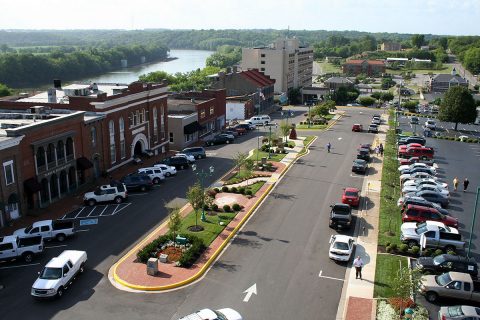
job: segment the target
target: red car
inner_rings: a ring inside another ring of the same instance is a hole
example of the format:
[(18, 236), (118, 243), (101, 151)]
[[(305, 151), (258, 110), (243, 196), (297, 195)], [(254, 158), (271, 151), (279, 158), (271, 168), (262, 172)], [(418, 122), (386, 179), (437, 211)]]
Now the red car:
[(359, 124), (353, 124), (352, 129), (353, 132), (362, 132), (363, 130), (363, 125)]
[(345, 204), (349, 204), (350, 206), (357, 207), (359, 206), (360, 198), (360, 190), (356, 188), (350, 187), (351, 188), (346, 188), (343, 190), (342, 199), (342, 203)]
[(414, 147), (424, 147), (420, 144), (416, 143), (409, 143), (411, 144), (404, 145), (400, 145), (398, 148), (399, 151), (404, 150), (404, 151), (409, 148)]
[(426, 147), (411, 147), (404, 150), (399, 150), (398, 156), (401, 158), (419, 157), (420, 159), (424, 160), (429, 159), (429, 160), (433, 159), (434, 154), (434, 150), (432, 148)]
[(418, 157), (411, 157), (407, 159), (402, 158), (400, 159), (399, 160), (399, 165), (409, 165), (415, 163), (424, 163), (428, 165), (433, 165), (433, 161), (431, 160), (423, 160)]
[(226, 129), (229, 130), (235, 131), (239, 134), (237, 135), (243, 135), (247, 133), (247, 130), (245, 128), (236, 126), (234, 127), (230, 127)]
[(449, 216), (443, 215), (433, 208), (418, 206), (410, 204), (404, 211), (402, 217), (402, 222), (416, 222), (435, 221), (442, 222), (446, 225), (451, 227), (458, 228), (458, 219)]

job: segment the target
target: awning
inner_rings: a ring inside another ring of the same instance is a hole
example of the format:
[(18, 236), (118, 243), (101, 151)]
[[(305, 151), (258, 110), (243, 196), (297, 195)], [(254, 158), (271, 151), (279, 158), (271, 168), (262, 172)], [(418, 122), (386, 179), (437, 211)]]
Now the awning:
[(93, 167), (93, 163), (88, 159), (85, 157), (81, 157), (77, 159), (77, 166), (81, 169), (85, 170)]
[(41, 190), (41, 186), (39, 182), (38, 182), (36, 178), (31, 178), (24, 181), (24, 185), (25, 189), (31, 193), (33, 193), (37, 192)]
[(198, 121), (195, 121), (185, 126), (184, 127), (184, 134), (192, 134), (198, 131), (201, 131), (204, 127), (200, 125)]

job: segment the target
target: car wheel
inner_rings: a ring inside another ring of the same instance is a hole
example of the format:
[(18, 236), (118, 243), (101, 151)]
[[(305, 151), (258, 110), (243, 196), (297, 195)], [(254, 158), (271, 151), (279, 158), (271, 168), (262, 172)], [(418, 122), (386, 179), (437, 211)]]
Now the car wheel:
[(170, 177), (171, 175), (171, 173), (170, 172), (166, 172), (165, 175), (166, 177)]
[(57, 235), (56, 237), (57, 241), (61, 242), (65, 241), (66, 237), (65, 234), (57, 234)]
[(80, 274), (81, 273), (84, 273), (85, 269), (85, 265), (86, 264), (82, 263), (79, 269)]
[(154, 184), (159, 184), (160, 183), (160, 179), (158, 178), (154, 178), (153, 181)]
[(140, 188), (140, 190), (141, 192), (145, 192), (146, 190), (146, 186), (142, 185)]
[(418, 245), (417, 241), (413, 240), (409, 240), (411, 241), (407, 241), (409, 242), (407, 243), (409, 248), (413, 248), (414, 246), (418, 246)]
[(59, 287), (57, 291), (57, 297), (60, 298), (62, 297), (64, 293), (64, 289), (63, 287)]
[(438, 298), (438, 294), (434, 292), (427, 292), (425, 296), (427, 301), (431, 302), (431, 303), (435, 302)]
[(231, 142), (228, 140), (226, 140), (226, 144), (229, 144)]
[(206, 155), (202, 155), (202, 158), (205, 159), (206, 157)]
[(31, 263), (33, 261), (33, 257), (34, 257), (33, 253), (29, 252), (23, 254), (23, 258), (26, 263)]
[(92, 199), (88, 200), (88, 205), (90, 206), (94, 206), (96, 204), (96, 200)]
[(179, 167), (182, 171), (184, 169), (184, 165), (180, 165)]
[(447, 252), (451, 251), (455, 252), (456, 248), (454, 246), (450, 245), (449, 245), (445, 247), (445, 251)]
[(114, 202), (118, 204), (122, 203), (123, 200), (122, 197), (118, 196), (116, 198), (115, 196)]

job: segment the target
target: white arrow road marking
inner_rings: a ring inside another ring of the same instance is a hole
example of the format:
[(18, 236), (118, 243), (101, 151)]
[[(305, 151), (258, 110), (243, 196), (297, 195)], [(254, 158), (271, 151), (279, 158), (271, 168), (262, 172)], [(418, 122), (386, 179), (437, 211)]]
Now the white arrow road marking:
[(342, 140), (344, 138), (340, 137), (339, 136), (338, 140)]
[(322, 274), (323, 270), (320, 270), (319, 275), (317, 275), (321, 278), (325, 278), (334, 280), (341, 281), (342, 281), (343, 283), (344, 279), (335, 278), (333, 277), (323, 276)]
[(247, 294), (243, 300), (244, 302), (248, 302), (252, 295), (253, 294), (257, 295), (257, 292), (256, 283), (254, 284), (246, 290), (243, 292)]

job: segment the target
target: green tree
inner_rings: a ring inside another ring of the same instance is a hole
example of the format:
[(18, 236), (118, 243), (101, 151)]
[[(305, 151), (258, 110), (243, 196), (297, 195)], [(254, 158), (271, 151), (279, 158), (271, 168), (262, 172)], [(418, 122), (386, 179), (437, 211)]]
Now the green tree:
[(163, 80), (167, 80), (168, 85), (169, 84), (173, 84), (177, 83), (175, 77), (171, 75), (164, 71), (154, 71), (156, 72), (151, 72), (147, 74), (140, 75), (139, 80), (143, 82), (148, 82), (159, 83), (163, 81)]
[(425, 39), (424, 35), (416, 34), (414, 34), (411, 38), (411, 42), (413, 47), (420, 48), (425, 43)]
[(7, 96), (8, 96), (12, 94), (11, 90), (5, 85), (1, 83), (0, 84), (0, 97)]
[(280, 131), (282, 135), (285, 139), (285, 142), (288, 142), (288, 138), (287, 138), (291, 128), (290, 124), (287, 124), (286, 121), (281, 121), (280, 126)]
[(409, 110), (409, 112), (415, 112), (418, 103), (415, 101), (407, 101), (403, 103), (402, 102), (401, 107)]
[(323, 105), (318, 105), (311, 109), (311, 113), (314, 115), (320, 116), (323, 117), (329, 114), (329, 107), (322, 104)]
[(370, 106), (374, 104), (375, 103), (375, 99), (370, 97), (361, 97), (359, 100), (361, 105), (366, 106)]
[[(253, 159), (246, 159), (244, 165), (244, 172), (245, 176), (249, 178), (252, 176), (256, 165)], [(249, 180), (247, 180), (247, 188), (249, 184)]]
[(238, 172), (240, 173), (241, 172), (246, 160), (247, 160), (248, 156), (248, 154), (246, 153), (238, 152), (234, 155), (233, 159)]
[(176, 208), (172, 209), (169, 215), (169, 218), (168, 225), (170, 232), (172, 232), (174, 244), (175, 246), (176, 236), (176, 235), (181, 226), (181, 217), (179, 212), (180, 212), (179, 208)]
[(378, 91), (376, 92), (374, 92), (369, 96), (375, 99), (380, 101), (382, 97), (382, 92)]
[(480, 73), (480, 47), (476, 47), (478, 48), (471, 48), (466, 51), (464, 55), (463, 61), (465, 68), (466, 68), (473, 73), (476, 74)]
[[(422, 275), (420, 271), (416, 269), (412, 271), (408, 266), (404, 266), (399, 269), (397, 273), (397, 277), (393, 278), (391, 286), (394, 293), (395, 297), (401, 298), (401, 301), (409, 301), (411, 294), (419, 291), (421, 285), (422, 279)], [(399, 310), (400, 314), (404, 310), (404, 306), (400, 306)]]
[(394, 95), (390, 92), (383, 92), (382, 95), (381, 100), (385, 102), (390, 101), (394, 99)]
[(194, 184), (194, 185), (189, 187), (186, 194), (186, 197), (188, 201), (194, 210), (195, 214), (195, 226), (198, 227), (198, 210), (202, 208), (204, 208), (203, 207), (205, 203), (205, 193), (202, 187), (198, 181)]
[(473, 123), (477, 117), (477, 113), (476, 109), (475, 102), (472, 95), (466, 87), (460, 86), (456, 86), (450, 88), (445, 94), (439, 110), (439, 114), (438, 116), (441, 121), (455, 122), (455, 131), (457, 131), (458, 123), (466, 124), (467, 123)]

